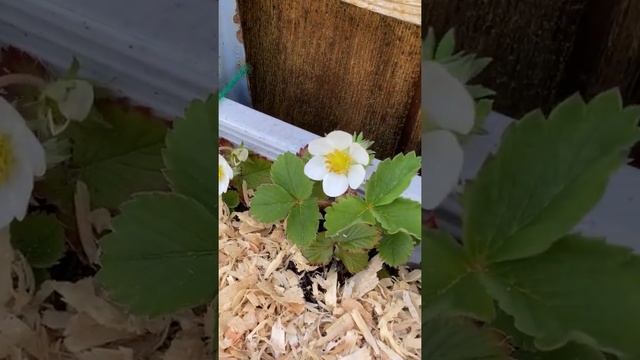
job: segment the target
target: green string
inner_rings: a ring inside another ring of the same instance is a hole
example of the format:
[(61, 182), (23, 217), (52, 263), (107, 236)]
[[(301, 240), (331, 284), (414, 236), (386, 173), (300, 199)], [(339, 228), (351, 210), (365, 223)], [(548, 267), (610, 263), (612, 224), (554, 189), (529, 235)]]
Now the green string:
[(220, 100), (226, 96), (244, 76), (246, 76), (249, 71), (250, 71), (250, 66), (247, 64), (243, 64), (240, 68), (236, 73), (230, 82), (219, 92), (218, 96), (219, 100)]

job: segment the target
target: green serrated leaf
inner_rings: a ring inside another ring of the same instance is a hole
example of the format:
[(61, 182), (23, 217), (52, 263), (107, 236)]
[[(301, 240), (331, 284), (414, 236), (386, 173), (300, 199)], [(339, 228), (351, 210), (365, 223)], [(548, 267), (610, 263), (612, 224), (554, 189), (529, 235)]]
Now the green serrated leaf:
[(508, 346), (504, 344), (504, 340), (492, 329), (487, 327), (482, 327), (462, 318), (437, 318), (427, 322), (424, 326), (422, 358), (432, 360), (505, 360), (510, 359)]
[(295, 199), (302, 200), (309, 198), (312, 192), (313, 182), (304, 175), (304, 165), (303, 160), (288, 151), (287, 153), (280, 155), (274, 162), (271, 168), (271, 177), (274, 183), (279, 185), (291, 194)]
[(260, 185), (271, 183), (271, 177), (270, 173), (271, 167), (271, 162), (263, 158), (255, 156), (250, 156), (249, 159), (241, 164), (241, 177), (247, 184), (248, 188), (253, 189), (257, 189)]
[(216, 219), (203, 205), (192, 199), (179, 194), (150, 193), (137, 196), (132, 200), (123, 204), (120, 215), (113, 220), (113, 232), (102, 239), (102, 268), (98, 275), (98, 280), (106, 289), (108, 294), (114, 301), (127, 307), (133, 313), (143, 315), (159, 315), (166, 314), (206, 303), (214, 299), (216, 284), (211, 277), (217, 269), (217, 238)]
[(489, 99), (481, 99), (476, 102), (475, 107), (475, 116), (474, 123), (473, 127), (469, 133), (465, 135), (457, 135), (462, 143), (468, 142), (473, 136), (485, 134), (486, 130), (484, 129), (484, 125), (488, 116), (492, 110), (493, 106), (493, 100)]
[(453, 55), (455, 48), (455, 29), (450, 29), (441, 39), (438, 43), (437, 48), (435, 51), (435, 60), (440, 60), (444, 59)]
[(295, 244), (303, 247), (311, 243), (316, 237), (318, 231), (320, 215), (319, 209), (315, 199), (311, 198), (298, 203), (294, 204), (289, 213), (287, 219), (286, 234), (287, 238)]
[(532, 352), (528, 351), (516, 351), (513, 358), (520, 360), (606, 360), (605, 355), (601, 352), (588, 346), (574, 343), (570, 343), (559, 349), (547, 352), (536, 351)]
[(112, 102), (103, 102), (95, 105), (112, 128), (106, 128), (102, 125), (93, 121), (85, 121), (81, 123), (72, 123), (68, 130), (72, 141), (72, 166), (81, 180), (87, 184), (91, 195), (92, 207), (116, 208), (133, 194), (142, 191), (165, 190), (167, 185), (161, 170), (163, 166), (161, 154), (166, 132), (166, 126), (164, 122), (147, 114), (130, 107)]
[(515, 325), (518, 330), (535, 338), (536, 347), (543, 350), (552, 350), (572, 341), (631, 358), (640, 357), (640, 344), (637, 340), (637, 335), (640, 331), (640, 287), (637, 282), (640, 277), (640, 258), (628, 249), (607, 244), (603, 241), (585, 238), (578, 235), (570, 235), (556, 242), (548, 251), (531, 258), (502, 262), (492, 265), (488, 273), (484, 275), (485, 285), (503, 310), (515, 318)]
[(331, 238), (337, 243), (338, 246), (347, 251), (353, 251), (368, 250), (374, 248), (382, 236), (379, 231), (373, 226), (365, 224), (355, 224), (350, 227), (340, 232)]
[(59, 215), (69, 218), (69, 221), (62, 221), (66, 224), (69, 222), (75, 223), (75, 211), (74, 206), (75, 186), (77, 179), (77, 171), (71, 171), (64, 166), (58, 166), (47, 171), (44, 177), (34, 184), (34, 195), (39, 198), (46, 199), (48, 203), (56, 206)]
[(394, 234), (384, 234), (378, 247), (381, 258), (388, 264), (392, 266), (399, 266), (407, 263), (410, 258), (414, 248), (413, 239), (412, 241), (411, 236), (403, 232), (399, 232)]
[(229, 209), (232, 209), (238, 206), (240, 202), (239, 195), (237, 191), (231, 190), (226, 191), (228, 192), (223, 193), (221, 197), (222, 199)]
[(327, 230), (327, 234), (332, 236), (356, 223), (361, 223), (374, 224), (375, 220), (368, 205), (360, 198), (355, 196), (342, 198), (326, 209), (325, 221), (326, 221), (324, 225)]
[(472, 97), (474, 99), (480, 99), (493, 96), (496, 94), (495, 91), (485, 87), (481, 85), (467, 85), (466, 88), (469, 93)]
[(468, 188), (464, 199), (465, 207), (464, 236), (468, 253), (492, 262), (527, 257), (543, 252), (575, 226), (580, 220), (598, 201), (606, 188), (609, 177), (625, 160), (624, 154), (638, 138), (637, 124), (640, 113), (637, 109), (623, 110), (619, 93), (615, 90), (599, 95), (586, 106), (579, 96), (572, 97), (557, 107), (546, 120), (539, 111), (532, 113), (512, 125), (505, 133), (498, 153), (486, 163), (475, 180)]
[(269, 223), (285, 219), (295, 204), (295, 199), (285, 190), (281, 186), (274, 184), (262, 184), (257, 190), (254, 197), (251, 202), (250, 213), (256, 219), (264, 223)]
[(367, 203), (377, 206), (389, 204), (400, 196), (409, 185), (411, 181), (421, 166), (421, 159), (413, 152), (406, 154), (398, 154), (392, 159), (386, 159), (379, 164), (377, 169), (366, 183), (366, 199)]
[(421, 204), (412, 200), (404, 198), (398, 198), (388, 205), (377, 206), (373, 208), (372, 213), (377, 220), (388, 233), (394, 234), (398, 232), (405, 232), (417, 238), (421, 238), (421, 220), (422, 222)]
[(427, 34), (423, 43), (422, 50), (422, 60), (433, 60), (435, 50), (436, 46), (436, 41), (434, 29), (430, 26), (427, 31)]
[(334, 252), (334, 239), (326, 237), (324, 232), (318, 234), (317, 239), (312, 242), (307, 246), (301, 248), (303, 254), (311, 263), (316, 264), (328, 264), (331, 260), (333, 256)]
[(369, 261), (369, 257), (367, 251), (355, 251), (357, 252), (347, 251), (337, 248), (335, 254), (341, 261), (349, 272), (353, 274), (357, 273), (365, 269), (368, 265)]
[(424, 237), (422, 247), (422, 264), (429, 264), (423, 267), (423, 294), (424, 298), (423, 313), (423, 320), (442, 315), (462, 315), (485, 321), (491, 321), (495, 315), (495, 310), (493, 300), (488, 294), (481, 282), (479, 276), (468, 262), (463, 250), (446, 232), (427, 232)]
[(533, 338), (519, 331), (514, 325), (514, 318), (500, 310), (497, 313), (496, 319), (492, 322), (491, 326), (501, 331), (504, 335), (508, 337), (510, 345), (517, 349), (513, 355), (514, 358), (520, 360), (606, 360), (605, 356), (599, 351), (589, 346), (575, 343), (570, 343), (559, 349), (551, 351), (541, 351), (535, 347)]
[(538, 351), (534, 344), (534, 339), (518, 330), (515, 326), (513, 317), (503, 311), (499, 308), (497, 308), (496, 315), (491, 324), (491, 326), (497, 329), (509, 337), (509, 342), (513, 347), (518, 349), (523, 352), (534, 352)]
[(38, 288), (46, 281), (51, 279), (51, 276), (49, 272), (49, 269), (45, 268), (40, 268), (32, 267), (32, 270), (36, 287)]
[(200, 202), (212, 213), (216, 213), (217, 205), (217, 184), (215, 178), (218, 154), (217, 143), (217, 132), (218, 100), (212, 96), (205, 101), (195, 101), (190, 104), (185, 113), (185, 118), (176, 121), (173, 130), (168, 133), (166, 140), (166, 148), (163, 152), (164, 163), (166, 167), (165, 174), (174, 191), (183, 194)]
[(35, 268), (47, 268), (56, 264), (60, 258), (64, 255), (65, 249), (65, 235), (63, 226), (59, 222), (54, 215), (47, 215), (36, 214), (27, 216), (22, 222), (15, 221), (10, 225), (11, 239), (13, 247), (21, 252), (26, 258), (31, 266)]

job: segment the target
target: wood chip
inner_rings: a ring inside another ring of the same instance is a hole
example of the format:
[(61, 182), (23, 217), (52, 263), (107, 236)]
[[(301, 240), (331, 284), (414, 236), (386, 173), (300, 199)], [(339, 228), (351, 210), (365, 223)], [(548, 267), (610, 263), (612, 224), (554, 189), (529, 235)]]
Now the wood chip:
[(325, 304), (331, 309), (337, 306), (337, 290), (338, 286), (337, 279), (337, 273), (335, 268), (331, 268), (327, 276), (326, 282), (326, 293), (324, 297)]
[(251, 218), (249, 212), (231, 213), (224, 204), (220, 204), (219, 217), (219, 281), (220, 291), (219, 340), (219, 358), (224, 359), (359, 359), (420, 358), (421, 322), (415, 315), (420, 313), (420, 271), (400, 267), (397, 278), (377, 278), (384, 262), (377, 256), (373, 258), (365, 270), (348, 278), (342, 284), (337, 269), (326, 269), (308, 264), (297, 247), (286, 240), (284, 223), (262, 224)]
[(365, 339), (374, 351), (375, 355), (379, 355), (380, 351), (377, 346), (376, 341), (371, 332), (369, 328), (357, 310), (354, 310), (350, 313), (355, 323), (363, 334)]
[(350, 354), (339, 358), (341, 360), (367, 360), (372, 359), (370, 352), (367, 347), (363, 347)]

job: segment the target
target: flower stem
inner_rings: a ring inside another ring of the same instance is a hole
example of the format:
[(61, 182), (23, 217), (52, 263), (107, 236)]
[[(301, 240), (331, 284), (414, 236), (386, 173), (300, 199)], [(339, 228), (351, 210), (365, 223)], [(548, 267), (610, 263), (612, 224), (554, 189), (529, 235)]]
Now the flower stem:
[(0, 88), (2, 88), (13, 85), (27, 85), (35, 87), (41, 89), (46, 86), (46, 82), (41, 78), (33, 75), (27, 74), (8, 74), (6, 75), (0, 76)]

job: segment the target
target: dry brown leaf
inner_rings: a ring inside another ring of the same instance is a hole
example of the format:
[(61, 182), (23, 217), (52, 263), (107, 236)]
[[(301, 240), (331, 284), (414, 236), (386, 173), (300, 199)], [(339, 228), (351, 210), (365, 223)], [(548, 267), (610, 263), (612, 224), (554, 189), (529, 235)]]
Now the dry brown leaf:
[(133, 353), (131, 349), (121, 347), (117, 349), (99, 348), (92, 349), (81, 353), (77, 354), (77, 359), (80, 360), (134, 360)]
[(86, 257), (91, 264), (97, 264), (99, 261), (98, 249), (97, 244), (97, 239), (93, 232), (91, 217), (90, 195), (87, 185), (81, 181), (77, 181), (76, 190), (74, 200), (75, 212), (79, 238)]
[(101, 234), (108, 230), (112, 230), (112, 218), (110, 213), (108, 209), (103, 208), (99, 208), (94, 210), (90, 213), (89, 218), (93, 228), (97, 234)]
[(65, 337), (64, 344), (70, 351), (75, 353), (95, 347), (101, 346), (114, 341), (135, 337), (137, 335), (126, 331), (108, 327), (97, 322), (95, 319), (84, 313), (79, 313), (71, 318), (67, 326), (64, 330)]

